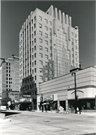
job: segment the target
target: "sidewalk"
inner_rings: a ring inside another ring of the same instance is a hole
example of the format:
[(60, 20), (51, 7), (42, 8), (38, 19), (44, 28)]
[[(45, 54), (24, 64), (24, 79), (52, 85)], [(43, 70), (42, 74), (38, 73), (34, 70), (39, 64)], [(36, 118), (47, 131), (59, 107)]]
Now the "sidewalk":
[[(76, 115), (85, 115), (92, 116), (96, 116), (96, 111), (82, 111), (81, 114), (76, 113), (78, 114)], [(65, 114), (70, 115), (71, 114), (75, 114), (75, 112), (70, 113), (72, 112), (66, 112), (60, 113), (53, 110), (54, 111), (47, 111), (47, 113), (52, 113)], [(37, 112), (46, 113), (46, 111), (43, 111), (43, 112), (39, 110), (34, 111), (36, 112), (39, 113)]]

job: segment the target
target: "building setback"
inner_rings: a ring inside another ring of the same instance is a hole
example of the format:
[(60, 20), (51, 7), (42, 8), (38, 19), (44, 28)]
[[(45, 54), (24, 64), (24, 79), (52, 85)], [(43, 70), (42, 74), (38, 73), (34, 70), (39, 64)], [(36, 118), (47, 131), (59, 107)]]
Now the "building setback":
[[(75, 96), (74, 79), (74, 74), (73, 77), (71, 73), (70, 73), (68, 74), (67, 74), (49, 81), (41, 83), (39, 89), (41, 96), (43, 93), (43, 100), (45, 101), (50, 99), (54, 96), (53, 101), (56, 102), (65, 108), (65, 110), (66, 110), (72, 106), (74, 106)], [(82, 70), (76, 72), (76, 92), (78, 97), (78, 101), (80, 101), (82, 105), (82, 108), (87, 109), (93, 109), (95, 108), (95, 104), (96, 88), (96, 68), (94, 67), (89, 67)], [(38, 106), (40, 103), (40, 96), (38, 96)]]
[[(17, 97), (17, 93), (19, 96), (19, 58), (17, 56), (13, 56), (13, 57), (7, 59), (6, 62), (2, 63), (2, 66), (0, 68), (0, 79), (1, 77), (0, 82), (0, 91), (2, 95), (2, 101), (5, 101), (2, 103), (5, 103), (6, 99), (6, 98), (10, 97), (9, 98), (13, 97), (11, 96), (15, 97), (14, 94), (15, 92)], [(15, 101), (15, 98), (12, 98), (12, 100), (14, 99)]]
[(32, 11), (22, 26), (22, 27), (19, 34), (19, 56), (20, 60), (19, 63), (20, 83), (20, 90), (22, 86), (22, 79), (32, 74), (32, 76), (37, 86), (37, 94), (39, 94), (39, 83), (45, 81), (58, 77), (65, 74), (69, 73), (71, 68), (74, 67), (79, 67), (79, 36), (78, 27), (77, 25), (74, 29), (72, 26), (72, 18), (60, 10), (57, 9), (52, 6), (50, 6), (50, 7), (45, 13), (41, 10), (36, 8), (35, 11)]

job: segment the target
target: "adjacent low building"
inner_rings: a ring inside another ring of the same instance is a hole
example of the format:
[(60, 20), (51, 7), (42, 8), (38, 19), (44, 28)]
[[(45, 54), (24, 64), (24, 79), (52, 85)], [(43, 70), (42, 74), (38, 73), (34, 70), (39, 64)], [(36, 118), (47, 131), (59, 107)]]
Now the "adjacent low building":
[[(4, 61), (3, 62), (0, 68), (0, 92), (2, 96), (2, 104), (5, 105), (6, 105), (7, 101), (10, 99), (15, 101), (15, 97), (18, 95), (16, 94), (19, 93), (19, 58), (17, 56), (13, 55), (13, 57), (9, 58)], [(14, 95), (15, 93), (16, 95)]]
[[(46, 82), (41, 83), (39, 86), (39, 90), (41, 95), (43, 95), (43, 101), (49, 100), (53, 100), (53, 104), (56, 103), (58, 107), (58, 105), (59, 105), (63, 106), (65, 110), (67, 110), (71, 107), (73, 106), (74, 108), (75, 96), (75, 92), (74, 77), (74, 73), (72, 76), (72, 73), (68, 73), (70, 74), (67, 74), (57, 78), (55, 78)], [(90, 67), (77, 71), (76, 72), (76, 92), (78, 99), (79, 102), (80, 100), (83, 109), (93, 109), (95, 108), (95, 104), (96, 88), (96, 67)], [(38, 106), (40, 103), (40, 96), (38, 96)]]

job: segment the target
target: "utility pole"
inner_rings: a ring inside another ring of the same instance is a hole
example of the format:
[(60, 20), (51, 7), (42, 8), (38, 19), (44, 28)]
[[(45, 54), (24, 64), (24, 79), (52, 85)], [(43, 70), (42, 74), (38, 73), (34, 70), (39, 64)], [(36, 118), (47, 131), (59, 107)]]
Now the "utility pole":
[(75, 112), (77, 115), (77, 99), (76, 86), (76, 72), (72, 73), (74, 74), (74, 80), (75, 92)]
[(75, 112), (77, 115), (77, 99), (76, 86), (76, 71), (78, 71), (82, 69), (80, 68), (77, 68), (70, 70), (71, 75), (74, 75), (74, 82), (75, 94)]
[[(33, 101), (32, 90), (31, 91), (31, 105), (33, 111), (34, 109), (34, 105)], [(32, 89), (33, 89), (33, 88), (32, 87)]]

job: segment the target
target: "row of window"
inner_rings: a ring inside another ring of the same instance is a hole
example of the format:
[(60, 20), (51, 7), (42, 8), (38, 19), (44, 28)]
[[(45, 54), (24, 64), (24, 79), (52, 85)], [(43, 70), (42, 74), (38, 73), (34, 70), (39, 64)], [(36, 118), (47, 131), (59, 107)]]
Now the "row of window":
[[(48, 23), (48, 19), (44, 18), (45, 23), (49, 24)], [(39, 20), (42, 21), (42, 16), (39, 16)], [(52, 27), (52, 21), (49, 21), (49, 22)]]
[(74, 35), (74, 32), (72, 32), (72, 36), (76, 35), (75, 36), (76, 39), (77, 35), (76, 32)]
[[(8, 76), (8, 74), (5, 75)], [(10, 74), (9, 75), (10, 77)]]
[[(8, 85), (5, 86), (8, 87)], [(9, 86), (10, 88), (10, 85)]]
[[(13, 83), (9, 81), (9, 84), (11, 84)], [(8, 83), (8, 81), (5, 82)]]
[[(43, 32), (41, 31), (39, 31), (39, 35), (42, 36), (43, 36)], [(45, 38), (48, 38), (48, 33), (46, 33), (44, 34)], [(52, 36), (52, 32), (50, 32), (50, 36)]]
[[(9, 80), (12, 80), (12, 78), (9, 78)], [(5, 79), (8, 80), (8, 78)]]

